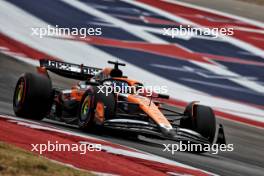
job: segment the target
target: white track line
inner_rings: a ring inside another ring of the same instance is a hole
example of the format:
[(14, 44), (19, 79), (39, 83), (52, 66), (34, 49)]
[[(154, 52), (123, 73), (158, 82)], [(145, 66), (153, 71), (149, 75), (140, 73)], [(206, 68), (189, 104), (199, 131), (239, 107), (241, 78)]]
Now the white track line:
[[(212, 175), (216, 175), (216, 174), (200, 169), (184, 164), (171, 160), (153, 154), (129, 147), (122, 145), (113, 143), (113, 142), (108, 141), (96, 138), (90, 136), (75, 132), (66, 130), (64, 129), (55, 128), (49, 125), (49, 127), (41, 122), (37, 122), (16, 117), (3, 115), (0, 114), (0, 118), (12, 119), (8, 121), (15, 123), (19, 125), (25, 126), (30, 128), (43, 130), (52, 131), (58, 133), (76, 136), (88, 139), (98, 140), (96, 141), (101, 142), (107, 142), (110, 144), (118, 145), (131, 150), (127, 150), (120, 148), (114, 147), (110, 145), (102, 145), (102, 149), (109, 153), (135, 158), (151, 161), (157, 162), (170, 165), (182, 167), (188, 169), (198, 170), (205, 173)], [(78, 141), (83, 143), (87, 143), (87, 141)]]

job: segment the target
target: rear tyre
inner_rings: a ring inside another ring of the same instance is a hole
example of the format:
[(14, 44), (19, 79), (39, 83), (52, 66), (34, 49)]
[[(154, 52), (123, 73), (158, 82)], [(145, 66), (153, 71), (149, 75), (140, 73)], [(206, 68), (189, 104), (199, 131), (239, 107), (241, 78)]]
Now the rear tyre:
[(100, 118), (99, 123), (103, 123), (104, 120), (109, 119), (114, 117), (115, 113), (115, 108), (116, 106), (114, 94), (110, 94), (106, 95), (105, 93), (100, 92), (98, 87), (94, 86), (91, 86), (84, 94), (80, 103), (80, 104), (78, 112), (79, 126), (82, 129), (87, 130), (91, 130), (95, 128), (96, 126), (96, 119), (95, 119), (99, 112), (96, 111), (100, 109), (102, 112), (103, 118)]
[(53, 99), (53, 95), (52, 84), (49, 78), (43, 75), (30, 73), (24, 73), (19, 79), (16, 85), (16, 86), (13, 98), (13, 109), (16, 116), (24, 118), (28, 118), (32, 119), (39, 120), (43, 119), (48, 113), (50, 111)]
[(188, 118), (184, 119), (181, 119), (180, 123), (180, 127), (190, 129), (199, 133), (204, 137), (207, 138), (210, 143), (213, 143), (216, 131), (216, 119), (212, 109), (210, 107), (201, 105), (194, 105), (193, 110), (193, 115), (192, 112), (191, 106), (187, 106), (187, 107), (184, 113)]

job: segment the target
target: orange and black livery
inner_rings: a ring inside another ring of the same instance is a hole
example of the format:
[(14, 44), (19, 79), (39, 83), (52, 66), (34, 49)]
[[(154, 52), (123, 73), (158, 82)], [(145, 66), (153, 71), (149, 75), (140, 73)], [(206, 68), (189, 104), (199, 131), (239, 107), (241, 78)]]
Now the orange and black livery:
[[(106, 128), (116, 130), (120, 130), (129, 134), (142, 135), (177, 141), (181, 141), (204, 144), (213, 144), (215, 140), (219, 143), (225, 143), (224, 129), (222, 125), (217, 125), (214, 113), (210, 107), (198, 104), (197, 102), (192, 102), (187, 106), (183, 112), (176, 111), (168, 105), (162, 103), (162, 99), (168, 99), (169, 96), (153, 92), (151, 95), (141, 93), (137, 93), (137, 89), (144, 89), (144, 85), (139, 81), (131, 79), (124, 75), (119, 66), (125, 66), (124, 63), (108, 61), (109, 64), (113, 64), (114, 68), (108, 67), (103, 69), (54, 60), (42, 59), (38, 67), (36, 73), (24, 73), (18, 80), (15, 90), (13, 100), (13, 108), (16, 115), (23, 118), (27, 118), (39, 120), (46, 118), (76, 125), (85, 130), (100, 130), (100, 128)], [(78, 80), (77, 84), (71, 86), (67, 89), (53, 86), (49, 71), (70, 79)], [(120, 92), (110, 91), (114, 88), (119, 88)], [(129, 91), (125, 88), (133, 88)]]

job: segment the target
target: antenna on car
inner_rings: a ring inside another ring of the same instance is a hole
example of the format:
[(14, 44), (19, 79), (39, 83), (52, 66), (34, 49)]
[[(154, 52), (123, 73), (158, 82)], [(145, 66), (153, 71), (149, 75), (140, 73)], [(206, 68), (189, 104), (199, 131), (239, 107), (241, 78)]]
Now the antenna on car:
[(151, 105), (152, 101), (152, 97), (153, 99), (152, 95), (150, 98), (149, 107)]

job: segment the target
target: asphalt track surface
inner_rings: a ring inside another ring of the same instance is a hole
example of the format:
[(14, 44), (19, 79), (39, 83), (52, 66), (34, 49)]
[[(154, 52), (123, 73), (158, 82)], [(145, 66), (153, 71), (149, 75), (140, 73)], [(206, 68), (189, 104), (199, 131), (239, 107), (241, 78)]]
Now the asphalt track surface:
[[(106, 134), (102, 135), (96, 134), (85, 134), (87, 135), (110, 141), (116, 143), (142, 150), (151, 153), (173, 160), (212, 172), (221, 175), (252, 175), (257, 176), (263, 175), (264, 171), (264, 155), (263, 151), (264, 145), (263, 129), (252, 127), (226, 120), (217, 119), (224, 125), (227, 141), (227, 143), (231, 143), (234, 144), (234, 152), (222, 152), (217, 155), (209, 154), (194, 154), (182, 152), (177, 152), (173, 155), (168, 152), (163, 152), (164, 148), (161, 141), (153, 140), (142, 140), (136, 141), (123, 138), (117, 135), (110, 135)], [(13, 93), (17, 79), (22, 72), (34, 72), (35, 68), (31, 66), (5, 55), (0, 54), (0, 114), (14, 115), (12, 108), (12, 99)], [(52, 74), (53, 84), (56, 86), (60, 85), (61, 86), (66, 87), (75, 81), (66, 80)], [(45, 120), (45, 122), (66, 130), (82, 133), (79, 129), (71, 126), (59, 123), (55, 123)]]

